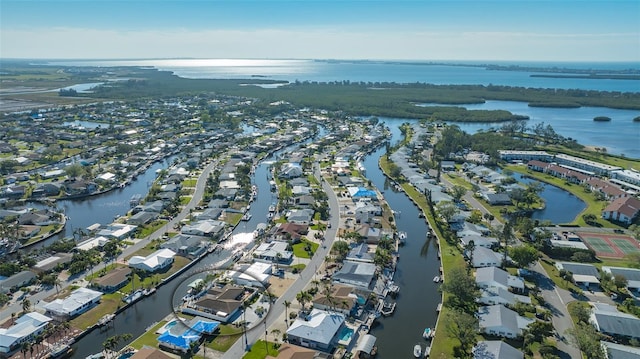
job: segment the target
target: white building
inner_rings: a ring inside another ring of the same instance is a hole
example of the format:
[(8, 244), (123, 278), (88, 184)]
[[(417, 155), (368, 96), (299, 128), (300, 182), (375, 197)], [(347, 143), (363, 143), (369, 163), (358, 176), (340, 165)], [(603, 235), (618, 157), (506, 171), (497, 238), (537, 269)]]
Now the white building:
[(160, 270), (169, 266), (173, 263), (176, 253), (169, 249), (161, 249), (145, 257), (139, 256), (134, 256), (129, 259), (129, 266), (133, 268), (140, 269), (145, 271), (152, 272)]
[(235, 284), (242, 286), (247, 286), (251, 287), (264, 288), (269, 282), (272, 272), (272, 265), (269, 263), (259, 262), (255, 262), (241, 270), (230, 270), (225, 273), (225, 275), (235, 281)]
[(501, 305), (494, 305), (490, 306), (480, 307), (477, 313), (479, 320), (479, 324), (480, 330), (484, 333), (501, 337), (512, 338), (516, 338), (522, 335), (523, 331), (534, 320), (520, 316), (515, 312)]
[(45, 305), (46, 314), (60, 320), (66, 320), (74, 317), (88, 310), (100, 301), (102, 294), (101, 292), (82, 287), (81, 287), (72, 292), (70, 296), (64, 299), (57, 299)]
[(295, 344), (301, 346), (324, 351), (331, 352), (337, 341), (335, 339), (345, 320), (345, 316), (340, 313), (330, 312), (314, 309), (308, 316), (298, 317), (286, 331), (289, 343)]
[(23, 342), (29, 341), (44, 331), (45, 328), (52, 319), (37, 312), (30, 312), (18, 318), (12, 326), (7, 328), (0, 328), (0, 353), (8, 353), (19, 348)]

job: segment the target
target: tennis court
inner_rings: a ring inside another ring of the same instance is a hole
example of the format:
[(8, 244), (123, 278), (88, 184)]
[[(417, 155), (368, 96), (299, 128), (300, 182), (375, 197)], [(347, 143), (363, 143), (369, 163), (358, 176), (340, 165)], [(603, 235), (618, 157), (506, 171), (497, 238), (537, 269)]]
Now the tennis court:
[(595, 251), (597, 256), (601, 257), (622, 258), (631, 253), (640, 252), (640, 245), (636, 240), (629, 236), (605, 233), (583, 233), (578, 234), (586, 245)]

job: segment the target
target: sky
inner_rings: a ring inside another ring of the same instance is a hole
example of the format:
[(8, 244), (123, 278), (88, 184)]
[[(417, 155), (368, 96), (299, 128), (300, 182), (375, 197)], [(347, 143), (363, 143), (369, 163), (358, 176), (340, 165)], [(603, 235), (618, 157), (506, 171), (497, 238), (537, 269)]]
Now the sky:
[(611, 61), (640, 62), (640, 1), (539, 0), (535, 1), (511, 0), (486, 1), (440, 0), (327, 0), (323, 1), (303, 0), (288, 1), (268, 0), (77, 0), (68, 1), (0, 0), (0, 58), (85, 59), (210, 58), (293, 59), (467, 60), (540, 61)]

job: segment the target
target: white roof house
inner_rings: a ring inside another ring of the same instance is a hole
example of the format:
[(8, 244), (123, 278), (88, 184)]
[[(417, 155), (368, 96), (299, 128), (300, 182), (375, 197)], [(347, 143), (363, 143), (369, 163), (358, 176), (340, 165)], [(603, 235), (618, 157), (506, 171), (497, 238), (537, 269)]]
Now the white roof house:
[(259, 262), (255, 262), (241, 270), (231, 270), (226, 272), (225, 275), (233, 279), (237, 285), (248, 286), (262, 288), (268, 283), (272, 272), (272, 265), (269, 263)]
[(258, 259), (274, 262), (285, 263), (291, 263), (293, 256), (293, 252), (287, 249), (289, 245), (287, 242), (274, 240), (270, 242), (265, 243), (261, 243), (253, 252), (253, 256)]
[(481, 341), (477, 343), (473, 349), (473, 359), (523, 359), (524, 355), (521, 351), (502, 341), (496, 340), (489, 341)]
[(109, 238), (123, 239), (129, 237), (137, 228), (137, 226), (133, 225), (117, 223), (111, 223), (97, 233), (98, 236), (103, 236)]
[(506, 289), (502, 288), (492, 288), (490, 289), (481, 289), (481, 294), (477, 301), (480, 303), (487, 305), (494, 305), (498, 304), (503, 305), (512, 305), (518, 302), (529, 304), (531, 303), (531, 299), (527, 296), (519, 295), (513, 293)]
[(145, 257), (139, 256), (134, 256), (129, 259), (129, 267), (140, 269), (145, 271), (152, 272), (165, 268), (173, 263), (174, 257), (176, 254), (175, 252), (169, 249), (160, 249), (155, 252)]
[(501, 305), (488, 306), (480, 307), (477, 313), (479, 320), (479, 326), (481, 331), (487, 334), (509, 338), (515, 338), (521, 336), (524, 329), (526, 329), (528, 325), (534, 321), (533, 319), (529, 319), (518, 315), (515, 311), (509, 309)]
[(52, 319), (37, 312), (30, 312), (18, 318), (12, 326), (7, 328), (0, 328), (0, 353), (8, 353), (18, 348), (23, 342), (27, 341), (41, 333)]
[(618, 311), (617, 307), (603, 303), (590, 303), (593, 307), (593, 309), (590, 317), (590, 321), (596, 328), (600, 332), (604, 334), (622, 336), (624, 337), (640, 339), (640, 319), (630, 314)]
[(501, 288), (507, 290), (510, 288), (515, 289), (520, 291), (524, 290), (525, 284), (523, 278), (511, 275), (507, 272), (497, 267), (486, 267), (476, 269), (476, 284), (481, 288)]
[(358, 288), (368, 290), (370, 284), (374, 277), (376, 269), (376, 265), (372, 263), (358, 262), (345, 260), (341, 269), (332, 276), (334, 282), (348, 284)]
[(225, 223), (220, 221), (214, 220), (203, 220), (192, 224), (183, 226), (180, 233), (201, 236), (213, 237), (219, 234), (223, 231), (225, 227)]
[(59, 318), (70, 318), (80, 314), (91, 308), (95, 303), (99, 302), (103, 293), (101, 292), (82, 287), (81, 287), (72, 292), (70, 296), (64, 299), (57, 299), (45, 305), (44, 308), (47, 314)]
[(474, 268), (487, 267), (499, 267), (501, 264), (504, 256), (489, 249), (484, 247), (474, 247), (473, 254), (472, 264)]
[(334, 339), (345, 321), (345, 316), (340, 313), (323, 311), (314, 308), (308, 316), (299, 317), (294, 321), (286, 332), (290, 343), (321, 350), (329, 352), (335, 344)]
[(602, 271), (610, 274), (614, 276), (618, 275), (624, 277), (627, 281), (627, 289), (631, 291), (635, 290), (640, 294), (640, 269), (619, 267), (615, 267), (603, 266)]
[(604, 341), (599, 342), (605, 351), (607, 359), (640, 359), (640, 348), (628, 346), (610, 342)]

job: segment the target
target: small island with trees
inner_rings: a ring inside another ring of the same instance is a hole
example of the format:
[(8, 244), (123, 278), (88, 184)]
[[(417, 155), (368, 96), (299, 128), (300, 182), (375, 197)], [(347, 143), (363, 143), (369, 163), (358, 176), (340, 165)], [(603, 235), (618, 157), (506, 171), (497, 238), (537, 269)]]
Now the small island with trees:
[(604, 116), (597, 116), (593, 118), (593, 121), (600, 122), (610, 122), (612, 119), (610, 117)]

